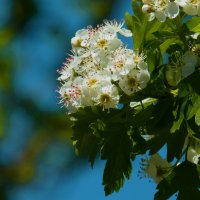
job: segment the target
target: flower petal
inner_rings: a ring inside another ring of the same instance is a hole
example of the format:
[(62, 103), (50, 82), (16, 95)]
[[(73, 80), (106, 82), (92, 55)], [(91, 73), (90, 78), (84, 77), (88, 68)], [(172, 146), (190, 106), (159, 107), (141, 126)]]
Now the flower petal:
[(175, 18), (179, 13), (179, 6), (174, 2), (170, 2), (167, 8), (167, 13), (169, 18)]

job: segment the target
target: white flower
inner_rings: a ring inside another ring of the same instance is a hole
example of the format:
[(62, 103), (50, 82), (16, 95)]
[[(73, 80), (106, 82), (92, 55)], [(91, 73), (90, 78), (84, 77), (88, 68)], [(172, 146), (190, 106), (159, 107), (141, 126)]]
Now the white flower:
[(130, 70), (136, 67), (136, 64), (134, 62), (134, 54), (132, 50), (123, 48), (120, 48), (116, 50), (111, 57), (109, 64), (108, 62), (108, 67), (112, 73), (112, 79), (115, 81), (119, 80), (121, 76), (121, 75), (125, 75), (129, 73)]
[(82, 103), (86, 106), (94, 106), (94, 99), (99, 93), (100, 88), (104, 86), (105, 84), (110, 85), (111, 83), (111, 77), (109, 73), (106, 74), (106, 72), (102, 72), (102, 74), (98, 73), (94, 74), (89, 74), (87, 78), (86, 76), (83, 81), (82, 88), (83, 94), (83, 98)]
[(99, 88), (98, 93), (96, 97), (94, 97), (94, 101), (95, 101), (97, 105), (99, 105), (103, 107), (103, 111), (104, 109), (117, 108), (117, 106), (119, 102), (119, 97), (120, 99), (117, 88), (115, 85), (111, 84), (106, 84), (104, 85), (103, 86)]
[(196, 32), (198, 33), (191, 34), (190, 37), (194, 39), (197, 39), (200, 34), (200, 33)]
[(119, 85), (122, 90), (128, 95), (130, 95), (146, 87), (147, 84), (150, 78), (150, 74), (149, 74), (148, 70), (137, 69), (133, 69), (126, 75), (121, 77), (121, 79), (119, 81)]
[(132, 35), (131, 31), (124, 28), (123, 29), (124, 22), (125, 21), (123, 21), (119, 23), (115, 20), (111, 21), (106, 21), (105, 19), (104, 23), (105, 23), (104, 31), (107, 32), (114, 32), (115, 34), (119, 33), (124, 36), (127, 37), (131, 37)]
[(69, 114), (72, 113), (76, 112), (78, 108), (82, 107), (82, 85), (83, 79), (81, 77), (77, 77), (74, 81), (69, 81), (63, 84), (60, 89), (59, 91), (61, 98), (60, 104), (61, 103), (63, 103), (67, 108)]
[(198, 0), (176, 0), (175, 2), (182, 7), (183, 7), (183, 11), (189, 15), (193, 15), (192, 16), (196, 15), (200, 16), (200, 1)]
[(179, 13), (179, 7), (176, 2), (172, 2), (169, 0), (147, 0), (143, 0), (144, 5), (143, 6), (142, 8), (143, 12), (151, 13), (149, 20), (151, 21), (152, 20), (156, 17), (160, 22), (165, 22), (167, 16), (168, 17), (172, 19), (176, 17)]
[[(61, 103), (66, 107), (69, 113), (75, 113), (80, 107), (91, 106), (102, 106), (103, 109), (118, 108), (120, 96), (118, 83), (127, 95), (145, 87), (149, 79), (149, 74), (146, 63), (144, 62), (145, 56), (136, 54), (130, 49), (125, 48), (122, 42), (118, 37), (118, 33), (128, 37), (133, 36), (130, 31), (123, 28), (124, 22), (118, 23), (115, 21), (106, 21), (104, 24), (95, 28), (89, 27), (86, 29), (82, 29), (76, 32), (75, 37), (73, 37), (71, 41), (73, 54), (69, 57), (60, 71), (60, 77), (57, 79), (62, 83), (59, 91), (61, 99)], [(137, 83), (137, 86), (130, 85), (133, 78), (134, 77)]]
[(167, 162), (168, 161), (164, 159), (157, 153), (150, 157), (150, 159), (142, 159), (141, 168), (142, 171), (139, 171), (141, 178), (142, 176), (151, 178), (157, 183), (159, 183), (162, 179), (166, 177), (172, 168), (172, 166), (171, 164)]
[(73, 51), (79, 55), (81, 55), (85, 53), (86, 48), (88, 48), (90, 44), (89, 41), (90, 43), (91, 34), (89, 29), (81, 29), (76, 32), (75, 37), (74, 37), (71, 39), (71, 43)]

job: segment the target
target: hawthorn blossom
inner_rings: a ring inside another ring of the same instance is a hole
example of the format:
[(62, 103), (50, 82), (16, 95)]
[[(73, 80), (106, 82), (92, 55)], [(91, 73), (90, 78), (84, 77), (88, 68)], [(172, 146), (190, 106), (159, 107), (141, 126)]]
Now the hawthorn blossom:
[(140, 178), (146, 177), (151, 178), (156, 182), (154, 183), (158, 183), (163, 180), (162, 179), (166, 177), (172, 168), (172, 166), (168, 161), (164, 159), (157, 153), (155, 154), (153, 154), (149, 159), (147, 158), (140, 160), (142, 161), (140, 165), (141, 165), (139, 173)]
[(150, 78), (150, 74), (149, 74), (148, 70), (141, 70), (136, 68), (136, 69), (131, 70), (127, 75), (121, 77), (121, 79), (119, 81), (119, 85), (121, 89), (126, 93), (124, 94), (130, 95), (146, 87), (147, 84)]
[(117, 108), (117, 106), (119, 102), (119, 98), (120, 98), (119, 96), (117, 87), (112, 84), (105, 84), (105, 86), (99, 88), (98, 94), (97, 95), (94, 99), (94, 101), (95, 101), (97, 105), (101, 105), (103, 108), (104, 109)]
[(176, 0), (175, 2), (184, 9), (182, 10), (189, 15), (193, 15), (192, 16), (196, 15), (200, 16), (200, 1), (198, 0)]
[(129, 95), (142, 89), (146, 86), (150, 78), (147, 64), (145, 61), (146, 56), (142, 54), (136, 53), (132, 50), (125, 47), (122, 41), (118, 37), (118, 33), (126, 37), (131, 37), (132, 33), (128, 30), (123, 28), (124, 21), (119, 23), (114, 20), (112, 21), (105, 21), (103, 25), (97, 26), (97, 28), (88, 27), (88, 28), (79, 30), (71, 40), (72, 48), (72, 53), (64, 64), (62, 68), (59, 72), (61, 76), (57, 79), (62, 83), (59, 91), (61, 99), (60, 101), (67, 109), (69, 114), (76, 112), (79, 108), (87, 106), (99, 106), (103, 108), (103, 110), (113, 108), (118, 109), (119, 100), (121, 95)]
[(142, 8), (143, 12), (148, 13), (150, 13), (150, 17), (149, 20), (151, 21), (155, 18), (156, 18), (161, 22), (165, 22), (166, 18), (168, 17), (172, 19), (176, 17), (179, 13), (179, 7), (176, 2), (172, 2), (169, 0), (143, 0), (144, 5), (143, 6)]

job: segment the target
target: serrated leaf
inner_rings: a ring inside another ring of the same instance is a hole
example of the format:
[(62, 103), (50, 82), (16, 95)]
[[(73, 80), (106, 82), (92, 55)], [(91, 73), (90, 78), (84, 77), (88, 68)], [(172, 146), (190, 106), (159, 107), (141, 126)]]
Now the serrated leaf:
[(80, 156), (84, 156), (88, 157), (88, 159), (92, 167), (93, 167), (97, 152), (98, 152), (99, 148), (98, 143), (99, 143), (99, 139), (94, 133), (93, 135), (93, 131), (90, 127), (90, 124), (98, 117), (88, 108), (86, 109), (80, 110), (79, 112), (74, 115), (78, 120), (77, 120), (73, 126), (73, 131), (72, 138), (71, 138), (75, 147), (75, 149), (76, 153)]
[(101, 151), (101, 158), (107, 160), (103, 176), (103, 183), (106, 196), (107, 195), (108, 195), (114, 192), (114, 191), (118, 192), (121, 187), (123, 186), (125, 178), (129, 179), (131, 174), (132, 166), (131, 156), (132, 148), (133, 143), (130, 137), (127, 133), (125, 128), (123, 124), (118, 124), (118, 125), (107, 129), (106, 133), (105, 131), (105, 136), (103, 145)]
[(173, 122), (172, 109), (172, 104), (171, 106), (172, 100), (173, 99), (167, 99), (160, 101), (155, 107), (154, 114), (153, 112), (152, 117), (147, 124), (147, 130), (148, 134), (151, 134), (155, 136), (147, 142), (149, 150), (150, 148), (149, 154), (151, 155), (155, 153), (165, 145), (170, 135), (171, 135), (170, 130), (171, 127)]
[(158, 184), (157, 188), (159, 191), (155, 194), (154, 199), (157, 200), (165, 200), (169, 198), (175, 193), (179, 190), (179, 199), (184, 193), (184, 198), (186, 198), (182, 200), (196, 199), (195, 200), (199, 199), (200, 192), (198, 189), (200, 185), (200, 182), (198, 174), (196, 165), (193, 164), (187, 161), (185, 161), (179, 165), (173, 170), (171, 174), (170, 174), (163, 180)]

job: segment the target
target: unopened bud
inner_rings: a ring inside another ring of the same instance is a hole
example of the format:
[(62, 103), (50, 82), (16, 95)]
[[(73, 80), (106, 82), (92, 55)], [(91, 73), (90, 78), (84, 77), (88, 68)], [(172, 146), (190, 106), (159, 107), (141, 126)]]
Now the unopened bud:
[(149, 13), (154, 12), (154, 8), (153, 10), (152, 6), (146, 4), (142, 6), (142, 11), (145, 13)]
[(71, 43), (72, 47), (81, 47), (81, 45), (82, 39), (79, 37), (74, 37), (71, 39)]

